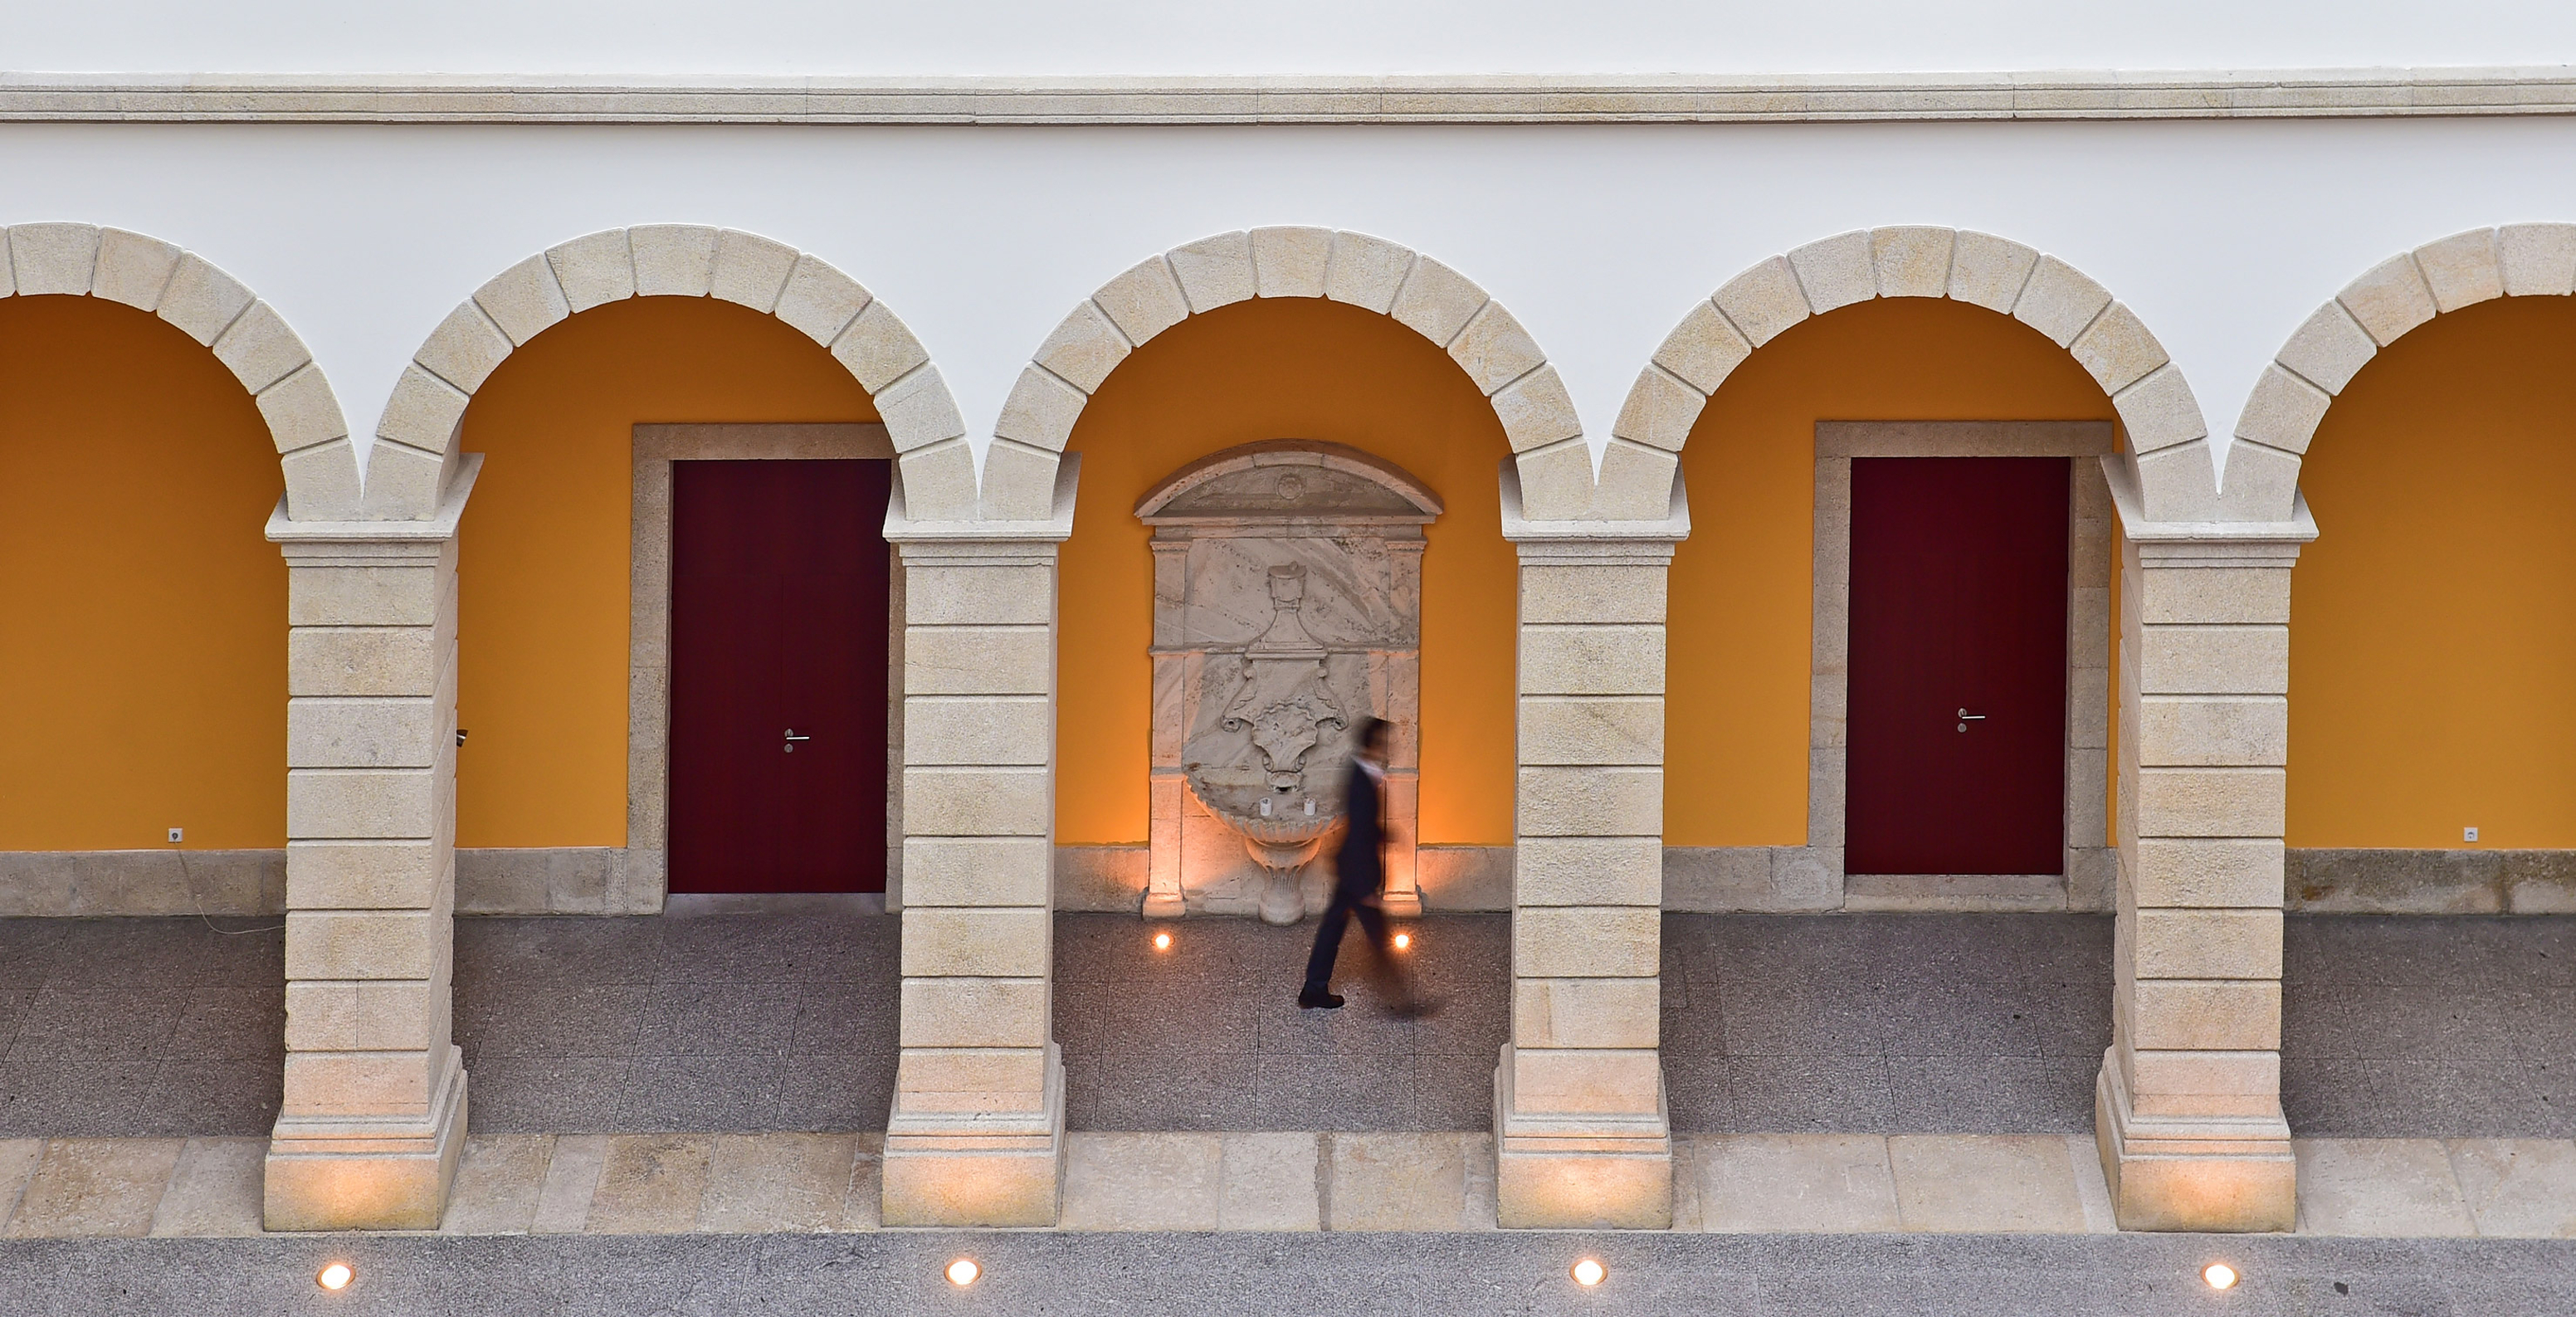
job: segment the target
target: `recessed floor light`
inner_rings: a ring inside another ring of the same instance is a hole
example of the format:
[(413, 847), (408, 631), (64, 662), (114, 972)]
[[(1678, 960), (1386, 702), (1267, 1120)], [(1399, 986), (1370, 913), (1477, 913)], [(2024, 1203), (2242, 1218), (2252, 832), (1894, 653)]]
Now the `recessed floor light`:
[(1571, 1275), (1577, 1284), (1588, 1288), (1599, 1285), (1606, 1277), (1606, 1267), (1598, 1260), (1591, 1258), (1585, 1258), (1576, 1262), (1571, 1269)]
[(1168, 950), (1172, 944), (1173, 939), (1169, 932), (1157, 932), (1153, 939), (1153, 946), (1158, 950)]
[(2203, 1280), (2212, 1288), (2218, 1290), (2228, 1290), (2238, 1283), (2239, 1275), (2235, 1269), (2222, 1262), (2214, 1262), (2205, 1268), (2202, 1274)]
[(354, 1269), (344, 1262), (332, 1262), (323, 1267), (316, 1275), (317, 1284), (326, 1290), (338, 1291), (347, 1287), (354, 1280)]
[(1393, 936), (1393, 944), (1396, 950), (1400, 951), (1407, 950), (1411, 944), (1411, 937), (1409, 933), (1399, 932)]
[(945, 1276), (952, 1285), (962, 1288), (972, 1284), (980, 1277), (980, 1265), (971, 1259), (962, 1257), (952, 1261), (945, 1269)]

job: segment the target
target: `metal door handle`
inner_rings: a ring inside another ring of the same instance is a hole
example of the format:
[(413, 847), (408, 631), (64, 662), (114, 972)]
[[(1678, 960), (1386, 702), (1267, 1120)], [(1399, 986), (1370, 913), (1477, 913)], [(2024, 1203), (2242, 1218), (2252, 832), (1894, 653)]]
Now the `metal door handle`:
[(793, 729), (789, 728), (784, 731), (784, 738), (787, 743), (783, 747), (784, 752), (793, 753), (794, 743), (810, 741), (812, 736), (801, 736), (794, 733)]
[(1957, 712), (1958, 719), (1957, 730), (1963, 734), (1967, 729), (1966, 722), (1970, 721), (1985, 720), (1987, 716), (1969, 713), (1966, 709), (1960, 708)]

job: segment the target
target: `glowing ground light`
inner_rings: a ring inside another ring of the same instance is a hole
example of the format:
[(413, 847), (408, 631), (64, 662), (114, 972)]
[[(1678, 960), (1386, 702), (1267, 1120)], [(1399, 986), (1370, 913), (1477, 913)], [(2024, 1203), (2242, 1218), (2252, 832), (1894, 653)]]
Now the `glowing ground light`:
[(1400, 951), (1408, 949), (1411, 943), (1411, 938), (1409, 933), (1400, 932), (1394, 935), (1393, 942), (1395, 949)]
[(2235, 1269), (2222, 1262), (2214, 1262), (2204, 1269), (2201, 1276), (2211, 1288), (2217, 1290), (2228, 1290), (2238, 1283), (2239, 1275)]
[(316, 1275), (317, 1284), (328, 1291), (338, 1291), (347, 1287), (354, 1278), (354, 1271), (347, 1263), (333, 1262), (323, 1267)]
[(1590, 1258), (1585, 1258), (1576, 1262), (1571, 1269), (1571, 1275), (1577, 1284), (1588, 1288), (1599, 1285), (1606, 1277), (1606, 1268), (1600, 1261)]
[(952, 1285), (962, 1288), (972, 1284), (980, 1277), (980, 1265), (971, 1259), (962, 1257), (952, 1261), (945, 1270), (945, 1276)]
[(1153, 939), (1153, 945), (1159, 951), (1169, 949), (1172, 943), (1172, 936), (1167, 932), (1158, 932)]

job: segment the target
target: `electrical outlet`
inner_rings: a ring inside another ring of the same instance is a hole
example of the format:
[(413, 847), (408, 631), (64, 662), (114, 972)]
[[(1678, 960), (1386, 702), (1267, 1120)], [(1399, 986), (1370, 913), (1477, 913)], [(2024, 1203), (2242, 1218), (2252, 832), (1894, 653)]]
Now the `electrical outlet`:
[(2463, 828), (2463, 842), (2478, 842), (2480, 829), (2473, 826)]
[(184, 836), (184, 828), (172, 827), (167, 830), (169, 844), (182, 844)]

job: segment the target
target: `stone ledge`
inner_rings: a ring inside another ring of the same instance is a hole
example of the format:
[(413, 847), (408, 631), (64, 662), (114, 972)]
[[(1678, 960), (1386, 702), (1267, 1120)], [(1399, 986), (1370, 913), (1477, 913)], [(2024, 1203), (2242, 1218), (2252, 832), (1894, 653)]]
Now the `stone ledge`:
[(2285, 908), (2293, 913), (2432, 914), (2576, 914), (2576, 851), (2539, 849), (2290, 848), (2285, 857)]

